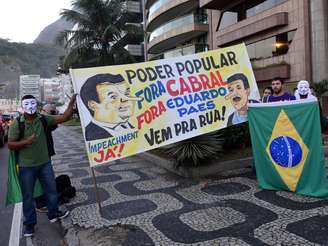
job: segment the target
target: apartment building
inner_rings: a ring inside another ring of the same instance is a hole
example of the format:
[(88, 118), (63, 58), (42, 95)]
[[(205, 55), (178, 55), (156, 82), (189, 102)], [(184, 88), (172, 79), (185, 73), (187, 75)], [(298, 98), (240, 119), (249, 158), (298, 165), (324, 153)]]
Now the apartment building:
[(63, 104), (65, 100), (64, 87), (64, 85), (62, 81), (57, 77), (52, 77), (54, 78), (41, 78), (40, 80), (41, 100), (43, 103), (56, 103)]
[[(130, 35), (126, 33), (123, 33), (122, 37), (116, 43), (112, 44), (114, 50), (116, 46), (118, 46), (123, 47), (134, 57), (137, 62), (141, 62), (144, 61), (144, 48), (143, 41), (144, 37), (142, 34), (138, 35)], [(124, 7), (126, 10), (127, 14), (126, 14), (121, 17), (125, 23), (130, 24), (137, 26), (138, 26), (142, 29), (143, 14), (142, 8), (142, 4), (141, 0), (130, 0), (124, 2)]]
[(207, 41), (209, 26), (206, 10), (199, 7), (199, 0), (143, 0), (144, 24), (144, 29), (146, 33), (145, 42), (145, 56), (146, 60), (150, 60), (159, 59), (191, 54), (208, 50), (209, 48)]
[(270, 84), (271, 79), (278, 76), (286, 79), (288, 88), (292, 91), (297, 81), (304, 79), (312, 82), (316, 82), (328, 78), (328, 0), (251, 0), (200, 0), (199, 7), (207, 9), (210, 17), (211, 31), (209, 40), (210, 45), (213, 49), (227, 46), (243, 42), (247, 45), (248, 51), (259, 87), (262, 88)]

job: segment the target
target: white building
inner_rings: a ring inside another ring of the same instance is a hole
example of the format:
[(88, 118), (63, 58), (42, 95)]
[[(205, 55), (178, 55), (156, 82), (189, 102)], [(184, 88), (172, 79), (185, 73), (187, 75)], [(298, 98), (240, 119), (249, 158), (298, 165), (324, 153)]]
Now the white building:
[(41, 98), (40, 91), (40, 75), (21, 75), (20, 78), (20, 85), (19, 83), (20, 89), (20, 98), (25, 95), (32, 95), (38, 100), (42, 99)]
[(0, 99), (0, 112), (3, 113), (14, 111), (20, 111), (21, 107), (21, 102), (19, 100), (13, 99)]
[(47, 103), (58, 103), (63, 104), (65, 100), (64, 87), (63, 83), (58, 77), (54, 77), (52, 78), (44, 78), (40, 79), (41, 94), (41, 98), (42, 102)]

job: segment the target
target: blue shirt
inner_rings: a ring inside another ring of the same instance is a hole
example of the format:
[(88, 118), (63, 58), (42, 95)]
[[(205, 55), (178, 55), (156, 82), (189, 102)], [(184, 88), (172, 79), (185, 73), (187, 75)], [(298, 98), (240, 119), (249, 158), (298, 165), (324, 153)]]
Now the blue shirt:
[(292, 95), (286, 92), (281, 96), (269, 96), (265, 98), (264, 98), (263, 102), (272, 102), (287, 101), (296, 100), (295, 96)]

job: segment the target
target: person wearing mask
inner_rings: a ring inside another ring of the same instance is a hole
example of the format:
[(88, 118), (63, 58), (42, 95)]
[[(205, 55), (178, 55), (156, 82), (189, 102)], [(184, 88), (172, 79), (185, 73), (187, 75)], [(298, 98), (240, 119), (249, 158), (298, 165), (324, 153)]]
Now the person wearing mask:
[(18, 156), (19, 172), (23, 202), (24, 227), (24, 236), (27, 237), (33, 236), (34, 232), (34, 228), (37, 222), (37, 219), (33, 194), (36, 178), (40, 181), (42, 187), (47, 199), (48, 218), (51, 223), (55, 222), (68, 216), (70, 211), (60, 211), (58, 207), (58, 195), (56, 189), (55, 177), (51, 161), (45, 129), (45, 125), (50, 126), (62, 123), (68, 121), (72, 116), (76, 99), (76, 94), (72, 97), (66, 110), (63, 115), (44, 115), (37, 113), (37, 101), (35, 97), (31, 95), (24, 95), (21, 100), (21, 104), (24, 114), (17, 118), (10, 127), (9, 132), (8, 148), (13, 151), (17, 152)]
[(308, 81), (304, 80), (298, 81), (297, 88), (294, 95), (295, 95), (296, 100), (305, 99), (316, 98), (313, 94), (312, 96), (312, 92)]

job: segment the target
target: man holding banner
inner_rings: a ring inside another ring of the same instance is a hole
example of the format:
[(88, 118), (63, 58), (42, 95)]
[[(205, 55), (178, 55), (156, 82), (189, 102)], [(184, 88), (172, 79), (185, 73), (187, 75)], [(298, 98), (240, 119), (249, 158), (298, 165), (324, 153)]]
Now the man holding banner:
[[(34, 234), (34, 227), (37, 222), (37, 217), (35, 207), (34, 190), (37, 179), (40, 181), (43, 190), (47, 199), (48, 219), (52, 223), (69, 215), (69, 211), (60, 211), (58, 208), (58, 195), (56, 190), (56, 186), (54, 172), (51, 163), (51, 156), (47, 141), (46, 130), (48, 127), (68, 121), (72, 117), (76, 95), (72, 97), (66, 110), (63, 115), (41, 115), (37, 113), (37, 101), (35, 97), (31, 95), (26, 95), (22, 97), (22, 107), (25, 113), (16, 119), (10, 127), (9, 132), (8, 148), (17, 153), (19, 168), (19, 179), (20, 185), (15, 187), (8, 183), (7, 200), (16, 202), (22, 198), (23, 204), (24, 226), (25, 224), (24, 236), (29, 237)], [(15, 176), (7, 180), (17, 180)], [(8, 170), (12, 170), (13, 166), (9, 166)], [(14, 165), (18, 163), (9, 162)], [(15, 155), (10, 155), (14, 158)], [(12, 173), (17, 175), (17, 172)]]

